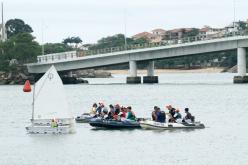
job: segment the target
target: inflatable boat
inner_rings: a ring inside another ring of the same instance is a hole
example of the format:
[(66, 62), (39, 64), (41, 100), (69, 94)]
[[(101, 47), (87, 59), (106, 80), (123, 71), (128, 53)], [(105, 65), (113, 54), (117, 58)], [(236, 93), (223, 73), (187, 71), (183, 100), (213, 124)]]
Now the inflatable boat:
[(91, 119), (89, 123), (91, 126), (96, 127), (106, 128), (113, 129), (129, 129), (140, 128), (140, 126), (139, 122), (130, 120), (119, 121), (113, 120), (109, 120), (98, 118), (93, 118), (95, 119)]
[(181, 129), (201, 129), (205, 128), (204, 124), (203, 124), (200, 122), (188, 123), (184, 122), (180, 123), (163, 123), (157, 122), (150, 120), (143, 120), (145, 121), (140, 121), (140, 125), (142, 129), (155, 129), (164, 130)]
[(75, 119), (76, 122), (79, 123), (89, 123), (91, 119), (95, 118), (96, 117), (89, 115), (91, 114), (82, 114), (81, 116), (77, 116)]

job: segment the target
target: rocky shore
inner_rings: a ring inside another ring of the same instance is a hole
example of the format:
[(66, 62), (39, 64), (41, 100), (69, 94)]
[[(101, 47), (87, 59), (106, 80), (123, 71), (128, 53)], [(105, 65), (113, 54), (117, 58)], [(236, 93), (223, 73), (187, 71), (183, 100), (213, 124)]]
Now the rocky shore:
[[(31, 84), (32, 84), (39, 79), (42, 75), (37, 75), (29, 74), (25, 66), (16, 66), (10, 71), (0, 71), (0, 85), (22, 85), (24, 84), (26, 80), (30, 80)], [(111, 73), (109, 72), (98, 70), (88, 69), (90, 70), (80, 70), (73, 72), (72, 77), (70, 77), (67, 75), (60, 74), (62, 80), (64, 84), (73, 84), (88, 83), (88, 81), (83, 79), (84, 78), (107, 78), (112, 77)]]
[(26, 67), (20, 66), (18, 66), (12, 69), (10, 70), (12, 71), (0, 71), (0, 85), (11, 85), (20, 84), (24, 84), (26, 80), (30, 80), (31, 83), (34, 83), (34, 76), (30, 75), (27, 71)]
[(111, 78), (112, 76), (111, 72), (106, 71), (102, 70), (86, 69), (88, 70), (81, 70), (75, 71), (74, 76), (80, 78)]

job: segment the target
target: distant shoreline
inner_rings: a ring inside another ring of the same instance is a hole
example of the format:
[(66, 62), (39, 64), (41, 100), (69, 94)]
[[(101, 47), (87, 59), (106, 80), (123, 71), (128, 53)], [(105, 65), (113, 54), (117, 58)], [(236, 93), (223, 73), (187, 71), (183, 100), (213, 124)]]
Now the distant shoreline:
[[(225, 69), (226, 68), (218, 67), (209, 67), (211, 68), (195, 69), (155, 69), (155, 74), (166, 73), (220, 73), (224, 71)], [(128, 70), (106, 70), (112, 74), (128, 74)], [(138, 74), (145, 74), (148, 72), (145, 70), (138, 70)]]

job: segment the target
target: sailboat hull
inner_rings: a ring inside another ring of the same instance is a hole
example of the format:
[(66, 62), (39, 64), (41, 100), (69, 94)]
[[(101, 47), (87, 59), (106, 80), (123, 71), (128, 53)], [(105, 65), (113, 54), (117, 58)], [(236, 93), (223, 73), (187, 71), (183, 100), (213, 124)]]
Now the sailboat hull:
[[(52, 121), (52, 119), (35, 119), (34, 118), (33, 123), (31, 118), (31, 123), (32, 121), (33, 125), (38, 126), (50, 126)], [(73, 123), (74, 124), (75, 122), (73, 118), (65, 118), (61, 119), (56, 119), (56, 121), (59, 126), (63, 126), (70, 125)]]
[(29, 126), (27, 127), (26, 128), (27, 132), (31, 134), (66, 134), (75, 133), (75, 131), (74, 127), (68, 126), (63, 126), (53, 127), (55, 128), (48, 126)]

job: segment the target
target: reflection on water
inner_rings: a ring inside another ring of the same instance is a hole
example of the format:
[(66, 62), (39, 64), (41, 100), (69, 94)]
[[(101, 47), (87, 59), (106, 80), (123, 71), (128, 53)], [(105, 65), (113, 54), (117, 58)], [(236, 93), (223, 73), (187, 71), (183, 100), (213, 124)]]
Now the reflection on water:
[[(224, 165), (247, 164), (248, 158), (248, 136), (247, 127), (248, 85), (232, 85), (233, 74), (166, 74), (159, 77), (161, 84), (149, 85), (132, 85), (120, 84), (125, 82), (125, 75), (120, 75), (116, 78), (108, 79), (90, 79), (90, 84), (98, 83), (101, 85), (69, 85), (65, 86), (68, 98), (69, 106), (75, 116), (88, 111), (93, 102), (97, 102), (102, 99), (106, 104), (116, 104), (131, 105), (138, 117), (150, 117), (154, 105), (160, 106), (163, 110), (166, 104), (171, 104), (182, 110), (188, 106), (193, 115), (208, 127), (204, 129), (190, 130), (144, 130), (140, 129), (124, 130), (95, 129), (88, 124), (76, 124), (77, 133), (69, 135), (30, 135), (26, 133), (25, 127), (30, 123), (32, 94), (22, 93), (22, 86), (0, 86), (0, 115), (2, 119), (0, 123), (0, 165), (34, 165), (74, 164), (78, 165), (85, 164), (99, 164), (103, 165), (116, 164), (134, 165), (159, 164), (200, 165), (198, 164)], [(110, 83), (118, 83), (111, 85), (102, 85)]]

